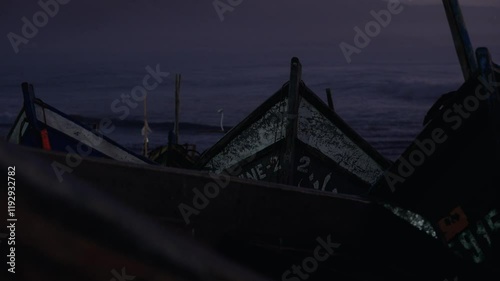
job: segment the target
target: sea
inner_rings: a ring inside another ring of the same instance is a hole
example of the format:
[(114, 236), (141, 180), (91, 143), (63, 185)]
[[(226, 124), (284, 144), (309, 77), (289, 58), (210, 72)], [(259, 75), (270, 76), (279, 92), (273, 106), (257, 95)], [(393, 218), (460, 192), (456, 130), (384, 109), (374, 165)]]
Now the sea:
[[(131, 150), (141, 153), (144, 138), (141, 133), (144, 121), (144, 105), (140, 104), (130, 110), (126, 117), (112, 109), (113, 102), (120, 101), (123, 94), (130, 95), (132, 88), (142, 85), (143, 78), (148, 74), (147, 67), (158, 68), (171, 74), (147, 94), (147, 117), (151, 132), (148, 137), (150, 149), (168, 143), (168, 131), (173, 131), (175, 74), (181, 73), (179, 143), (194, 144), (200, 153), (213, 146), (223, 135), (240, 122), (288, 81), (291, 61), (285, 58), (271, 60), (267, 58), (233, 63), (230, 59), (223, 63), (200, 61), (189, 63), (147, 60), (130, 62), (117, 61), (69, 63), (63, 61), (44, 64), (15, 64), (0, 68), (0, 136), (6, 136), (22, 106), (21, 83), (25, 81), (34, 84), (36, 96), (61, 111), (87, 123), (97, 123), (104, 118), (110, 118), (116, 128), (108, 136)], [(428, 110), (441, 95), (456, 90), (464, 82), (458, 62), (386, 62), (347, 64), (335, 64), (320, 59), (303, 61), (302, 79), (316, 94), (326, 102), (326, 88), (332, 88), (335, 112), (388, 160), (396, 160), (422, 130), (424, 117)]]

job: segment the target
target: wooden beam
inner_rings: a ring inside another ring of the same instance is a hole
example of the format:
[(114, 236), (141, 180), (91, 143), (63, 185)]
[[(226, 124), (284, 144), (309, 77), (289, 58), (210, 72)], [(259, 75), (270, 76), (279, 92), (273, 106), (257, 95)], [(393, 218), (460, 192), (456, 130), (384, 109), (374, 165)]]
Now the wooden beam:
[(334, 108), (333, 100), (332, 97), (332, 93), (330, 88), (328, 88), (326, 89), (327, 95), (327, 99), (329, 108), (333, 111), (335, 111)]
[(175, 143), (178, 144), (179, 142), (179, 122), (180, 102), (180, 96), (181, 78), (181, 74), (176, 74), (175, 87), (175, 120), (174, 127), (175, 139)]
[(148, 149), (148, 135), (149, 127), (147, 119), (147, 93), (146, 93), (144, 101), (144, 118), (143, 133), (142, 131), (144, 138), (143, 151), (143, 155), (144, 157), (148, 157), (149, 152)]
[(25, 82), (26, 83), (22, 83), (22, 88), (24, 103), (23, 102), (25, 113), (26, 115), (28, 120), (37, 131), (41, 130), (36, 114), (34, 102), (35, 98), (33, 85), (30, 84)]
[(465, 80), (467, 80), (472, 77), (473, 73), (477, 72), (477, 66), (472, 45), (465, 23), (461, 9), (458, 0), (443, 0), (444, 5), (455, 46), (456, 50)]
[(294, 182), (295, 164), (295, 144), (297, 136), (298, 124), (298, 113), (300, 97), (300, 85), (302, 73), (302, 67), (298, 58), (294, 57), (291, 62), (291, 69), (288, 93), (287, 123), (286, 132), (286, 144), (283, 162), (283, 175), (281, 182), (292, 186)]

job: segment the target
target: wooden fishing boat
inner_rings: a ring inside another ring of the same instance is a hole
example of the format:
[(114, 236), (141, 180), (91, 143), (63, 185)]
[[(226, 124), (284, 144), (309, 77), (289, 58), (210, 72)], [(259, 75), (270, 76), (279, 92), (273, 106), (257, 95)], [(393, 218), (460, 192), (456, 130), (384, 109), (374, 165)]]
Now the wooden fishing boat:
[(474, 263), (484, 270), (491, 270), (499, 274), (498, 265), (500, 261), (500, 127), (500, 67), (492, 61), (488, 48), (479, 48), (474, 52), (457, 0), (444, 0), (445, 5), (463, 72), (466, 81), (458, 90), (444, 96), (432, 108), (425, 120), (426, 126), (416, 139), (370, 191), (372, 195), (419, 214), (436, 230), (436, 238), (464, 260)]
[[(476, 93), (482, 96), (487, 95), (480, 78), (475, 77), (470, 79), (443, 104), (414, 142), (385, 174), (372, 190), (372, 195), (412, 211), (421, 215), (434, 226), (439, 238), (455, 252), (465, 259), (496, 268), (500, 261), (500, 194), (498, 190), (500, 183), (499, 175), (500, 161), (500, 141), (498, 112), (500, 108), (498, 99), (500, 76), (500, 70), (495, 77), (497, 85), (491, 95), (496, 97), (478, 102), (473, 111), (465, 111), (467, 119), (453, 112), (455, 105), (465, 105), (469, 102), (477, 102)], [(481, 59), (487, 59), (481, 55), (484, 50), (477, 52)]]
[(33, 85), (23, 82), (22, 87), (24, 101), (24, 105), (6, 139), (12, 143), (50, 150), (64, 152), (72, 155), (98, 157), (107, 158), (127, 162), (142, 164), (154, 164), (154, 162), (136, 154), (125, 148), (114, 141), (103, 135), (102, 131), (109, 133), (113, 128), (112, 120), (106, 119), (102, 119), (97, 129), (93, 129), (77, 121), (35, 97)]
[(196, 162), (199, 158), (199, 153), (196, 149), (195, 145), (186, 144), (184, 145), (169, 143), (168, 145), (160, 146), (154, 149), (149, 153), (148, 158), (153, 161), (163, 166), (170, 167), (189, 169), (194, 169)]
[[(63, 182), (58, 181), (50, 163), (64, 161), (65, 155), (61, 153), (0, 144), (0, 161), (2, 168), (15, 165), (17, 185), (22, 187), (17, 195), (20, 202), (17, 211), (23, 220), (20, 243), (34, 249), (38, 256), (29, 258), (23, 269), (36, 272), (46, 268), (76, 268), (77, 272), (109, 274), (112, 269), (126, 267), (128, 273), (149, 275), (147, 268), (152, 267), (160, 272), (184, 272), (192, 266), (195, 273), (216, 271), (219, 276), (227, 267), (217, 267), (218, 259), (203, 255), (193, 260), (196, 250), (169, 235), (162, 238), (150, 223), (172, 230), (176, 233), (191, 237), (213, 249), (218, 253), (271, 279), (294, 280), (293, 266), (298, 265), (305, 270), (309, 280), (432, 280), (441, 281), (458, 275), (475, 274), (477, 269), (462, 262), (435, 239), (395, 216), (387, 209), (363, 197), (335, 194), (266, 182), (255, 181), (220, 175), (216, 178), (203, 172), (156, 166), (140, 165), (97, 158), (85, 158)], [(116, 205), (113, 200), (141, 214), (140, 218), (129, 212), (116, 212)], [(309, 270), (306, 262), (316, 256), (321, 259), (314, 272)], [(39, 267), (37, 257), (47, 260), (52, 267)], [(220, 186), (218, 193), (213, 190), (213, 185)], [(57, 237), (61, 244), (55, 243), (53, 237)], [(165, 261), (165, 254), (171, 254)]]
[(376, 151), (316, 95), (309, 89), (301, 79), (302, 67), (298, 58), (292, 58), (290, 81), (240, 123), (231, 130), (216, 144), (202, 155), (197, 167), (217, 174), (229, 171), (231, 175), (249, 179), (281, 183), (330, 192), (349, 194), (362, 194), (367, 192), (370, 187), (391, 163)]
[[(9, 227), (0, 231), (0, 243), (3, 254), (8, 255), (2, 267), (1, 280), (83, 280), (88, 281), (117, 280), (176, 280), (180, 281), (221, 280), (235, 281), (268, 280), (226, 258), (191, 238), (179, 235), (174, 228), (159, 225), (149, 218), (142, 215), (77, 178), (69, 175), (62, 183), (54, 176), (50, 162), (45, 162), (34, 153), (28, 153), (20, 146), (7, 145), (3, 140), (0, 144), (0, 166), (9, 172), (9, 197), (0, 195), (0, 205), (8, 207), (8, 212), (1, 212), (0, 217)], [(132, 186), (123, 184), (123, 189)], [(105, 171), (101, 171), (102, 175), (106, 175)]]

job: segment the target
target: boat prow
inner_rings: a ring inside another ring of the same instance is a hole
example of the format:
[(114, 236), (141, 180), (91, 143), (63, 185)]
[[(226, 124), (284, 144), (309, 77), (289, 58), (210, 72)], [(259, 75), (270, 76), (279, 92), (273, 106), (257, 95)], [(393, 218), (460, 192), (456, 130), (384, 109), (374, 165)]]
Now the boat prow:
[(141, 164), (153, 164), (155, 163), (130, 151), (109, 138), (103, 135), (103, 133), (110, 133), (114, 127), (111, 120), (107, 119), (102, 119), (100, 123), (100, 131), (91, 128), (77, 121), (39, 99), (35, 98), (33, 86), (27, 83), (23, 83), (22, 86), (23, 91), (24, 105), (7, 137), (8, 142), (48, 150), (63, 152), (84, 157), (97, 157), (113, 159), (119, 161)]
[(301, 64), (296, 57), (292, 62), (290, 81), (229, 132), (215, 145), (203, 154), (199, 163), (199, 168), (216, 173), (231, 171), (232, 175), (244, 178), (274, 182), (331, 192), (350, 194), (364, 194), (391, 163), (376, 151), (317, 96), (305, 84), (301, 79)]

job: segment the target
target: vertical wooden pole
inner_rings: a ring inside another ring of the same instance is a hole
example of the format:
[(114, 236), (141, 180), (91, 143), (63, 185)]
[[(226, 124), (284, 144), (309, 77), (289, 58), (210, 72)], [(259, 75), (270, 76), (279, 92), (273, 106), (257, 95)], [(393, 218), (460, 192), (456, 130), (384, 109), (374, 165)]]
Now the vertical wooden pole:
[(148, 133), (149, 127), (147, 119), (147, 93), (146, 93), (144, 101), (144, 121), (143, 132), (144, 140), (143, 155), (146, 157), (148, 157)]
[(178, 144), (179, 142), (179, 121), (180, 101), (180, 90), (181, 80), (181, 76), (180, 74), (176, 74), (175, 89), (175, 122), (174, 127), (175, 139), (175, 143)]
[(291, 62), (291, 69), (288, 93), (287, 123), (286, 132), (286, 145), (283, 162), (283, 176), (281, 180), (282, 183), (290, 185), (294, 185), (295, 159), (295, 148), (298, 126), (298, 113), (300, 98), (300, 86), (302, 71), (302, 67), (298, 58), (294, 57)]
[(444, 5), (455, 46), (455, 47), (459, 60), (465, 80), (468, 80), (477, 70), (477, 66), (474, 51), (465, 23), (460, 6), (457, 0), (443, 0)]
[(327, 95), (327, 99), (329, 108), (333, 111), (334, 111), (334, 106), (332, 97), (332, 93), (330, 88), (328, 88), (326, 89)]
[(32, 127), (34, 127), (38, 132), (41, 131), (41, 127), (36, 116), (35, 104), (34, 106), (35, 98), (34, 89), (33, 85), (29, 84), (25, 82), (25, 83), (22, 84), (22, 88), (24, 101), (24, 108), (26, 116)]
[(35, 141), (40, 141), (41, 147), (45, 150), (51, 150), (51, 147), (47, 129), (46, 130), (46, 120), (44, 120), (45, 123), (39, 122), (36, 115), (35, 104), (35, 99), (34, 88), (32, 84), (22, 83), (22, 88), (24, 100), (24, 110), (27, 118), (33, 129), (39, 134), (40, 134), (40, 138), (35, 137)]

